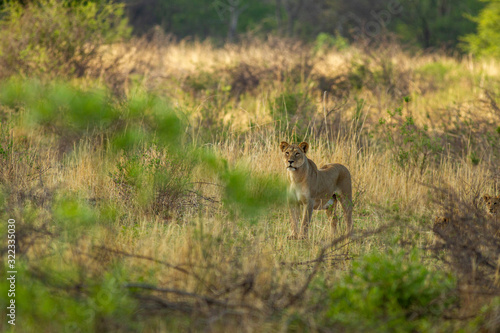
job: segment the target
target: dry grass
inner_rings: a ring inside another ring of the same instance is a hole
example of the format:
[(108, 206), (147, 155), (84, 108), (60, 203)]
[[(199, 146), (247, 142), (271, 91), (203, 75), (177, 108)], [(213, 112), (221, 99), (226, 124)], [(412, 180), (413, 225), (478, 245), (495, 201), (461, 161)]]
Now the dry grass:
[[(140, 40), (106, 50), (114, 61), (119, 57), (121, 76), (101, 77), (130, 97), (144, 90), (166, 96), (188, 120), (188, 140), (196, 145), (209, 146), (230, 164), (246, 166), (253, 174), (274, 174), (284, 179), (286, 174), (279, 156), (278, 143), (282, 140), (303, 140), (312, 143), (309, 157), (317, 163), (338, 162), (348, 166), (353, 176), (355, 202), (353, 220), (357, 236), (395, 222), (391, 229), (353, 239), (349, 246), (334, 245), (326, 250), (317, 274), (331, 286), (350, 269), (352, 260), (372, 252), (383, 252), (389, 248), (428, 248), (434, 241), (432, 226), (433, 219), (444, 212), (451, 192), (461, 202), (475, 206), (482, 193), (500, 193), (499, 138), (500, 111), (494, 107), (500, 88), (500, 66), (494, 63), (432, 55), (411, 56), (391, 46), (368, 53), (354, 47), (342, 52), (332, 50), (317, 57), (306, 46), (287, 40), (254, 41), (216, 48), (207, 42), (178, 43), (158, 34), (151, 42)], [(107, 222), (99, 222), (69, 248), (56, 241), (51, 244), (40, 238), (30, 246), (26, 256), (32, 260), (56, 248), (66, 265), (83, 267), (90, 274), (98, 274), (114, 263), (121, 261), (132, 290), (156, 286), (153, 292), (136, 294), (143, 310), (139, 316), (174, 312), (186, 315), (169, 324), (157, 317), (144, 324), (145, 331), (181, 331), (188, 328), (212, 331), (287, 331), (293, 312), (302, 314), (312, 331), (322, 331), (309, 311), (312, 296), (306, 291), (299, 302), (291, 301), (306, 283), (324, 246), (340, 235), (330, 235), (325, 213), (315, 213), (308, 241), (288, 241), (289, 223), (286, 207), (277, 207), (253, 224), (229, 216), (223, 204), (217, 177), (207, 177), (204, 170), (163, 167), (198, 184), (191, 188), (196, 194), (183, 194), (168, 216), (144, 207), (125, 195), (110, 175), (123, 157), (110, 158), (105, 144), (94, 139), (76, 142), (73, 149), (61, 150), (48, 133), (24, 132), (20, 125), (10, 131), (16, 146), (2, 164), (2, 183), (16, 190), (8, 195), (9, 212), (21, 221), (26, 220), (28, 206), (34, 207), (34, 226), (40, 230), (53, 230), (44, 197), (76, 194), (91, 205), (114, 204), (120, 213)], [(413, 99), (402, 111), (404, 116), (413, 115), (417, 127), (428, 126), (430, 135), (442, 139), (443, 151), (421, 169), (399, 167), (379, 125), (379, 118), (389, 119), (386, 111), (401, 106), (406, 95)], [(31, 167), (13, 156), (24, 149), (36, 155), (36, 163)], [(421, 259), (431, 267), (440, 267), (440, 260), (430, 257)], [(480, 306), (474, 306), (461, 316), (476, 315)], [(275, 320), (266, 313), (281, 313)], [(292, 103), (285, 100), (291, 95), (298, 100)], [(156, 152), (167, 161), (169, 156)], [(492, 285), (482, 285), (486, 291)]]

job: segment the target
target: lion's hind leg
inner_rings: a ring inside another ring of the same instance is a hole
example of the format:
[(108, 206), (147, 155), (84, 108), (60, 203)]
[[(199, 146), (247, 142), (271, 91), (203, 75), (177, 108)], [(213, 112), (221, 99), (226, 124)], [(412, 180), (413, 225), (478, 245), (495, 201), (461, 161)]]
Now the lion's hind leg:
[(351, 193), (346, 193), (348, 194), (342, 194), (340, 197), (340, 202), (343, 210), (344, 216), (344, 220), (346, 221), (347, 233), (349, 234), (352, 230), (352, 214), (353, 208), (352, 195), (348, 195)]
[(333, 194), (332, 198), (326, 203), (326, 210), (327, 216), (331, 221), (331, 227), (332, 233), (335, 233), (337, 228), (338, 222), (338, 218), (336, 214), (336, 209), (338, 201), (337, 198), (336, 194)]

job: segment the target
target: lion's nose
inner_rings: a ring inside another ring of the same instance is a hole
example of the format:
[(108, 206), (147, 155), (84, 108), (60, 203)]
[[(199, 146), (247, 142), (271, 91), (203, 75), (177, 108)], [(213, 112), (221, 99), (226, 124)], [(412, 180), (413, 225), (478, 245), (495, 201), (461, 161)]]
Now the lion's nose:
[(288, 161), (290, 165), (291, 164), (294, 162), (290, 160)]

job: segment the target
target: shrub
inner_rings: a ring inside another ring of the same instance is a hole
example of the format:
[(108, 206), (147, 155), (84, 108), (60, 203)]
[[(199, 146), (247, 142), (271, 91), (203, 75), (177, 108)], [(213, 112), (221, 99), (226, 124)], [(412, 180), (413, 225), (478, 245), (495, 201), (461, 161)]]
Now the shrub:
[(143, 208), (165, 219), (169, 219), (174, 215), (182, 215), (186, 209), (196, 201), (193, 197), (197, 193), (191, 189), (192, 185), (189, 173), (190, 167), (189, 163), (184, 163), (180, 160), (158, 150), (155, 145), (132, 150), (120, 157), (116, 164), (116, 170), (109, 173), (118, 190), (122, 199), (130, 205), (139, 204), (137, 208)]
[[(16, 2), (5, 3), (0, 24), (0, 69), (0, 75), (10, 75), (15, 74), (53, 77), (77, 75), (81, 76), (94, 66), (104, 66), (98, 60), (100, 48), (104, 45), (118, 41), (129, 36), (131, 31), (124, 16), (123, 5), (110, 2), (75, 2), (60, 0), (41, 0), (29, 3), (24, 7)], [(97, 68), (99, 73), (102, 68)]]
[[(390, 118), (389, 121), (382, 119), (379, 120), (379, 124), (382, 128), (389, 147), (394, 152), (394, 161), (402, 168), (406, 170), (418, 170), (421, 176), (432, 160), (436, 161), (439, 157), (443, 149), (442, 145), (439, 139), (430, 135), (428, 127), (426, 126), (421, 127), (416, 124), (411, 114), (403, 118), (403, 111), (402, 107), (398, 107), (393, 111), (387, 110)], [(405, 97), (405, 104), (410, 103), (410, 97)]]
[[(91, 276), (86, 268), (80, 267), (76, 264), (70, 265), (60, 262), (56, 264), (42, 261), (25, 265), (18, 265), (17, 270), (21, 272), (25, 284), (16, 286), (15, 304), (18, 313), (23, 313), (23, 322), (15, 322), (21, 326), (23, 332), (32, 332), (36, 331), (55, 332), (135, 331), (139, 326), (133, 322), (133, 315), (137, 304), (122, 287), (127, 272), (116, 266), (98, 276)], [(2, 278), (0, 284), (0, 291), (7, 296), (9, 288), (9, 282), (4, 274), (0, 274)], [(7, 307), (7, 298), (2, 297), (0, 303), (1, 307)]]
[(311, 103), (310, 99), (306, 93), (300, 92), (295, 92), (285, 91), (273, 100), (270, 104), (271, 112), (275, 119), (282, 119), (286, 117), (293, 117), (297, 115), (301, 115), (303, 116), (308, 114), (310, 107), (308, 107)]
[(463, 40), (465, 42), (462, 46), (465, 50), (477, 55), (500, 57), (500, 1), (496, 0), (486, 0), (488, 4), (480, 13), (478, 17), (472, 18), (478, 25), (476, 34), (470, 34), (464, 37)]
[(431, 321), (438, 319), (446, 308), (450, 306), (454, 300), (450, 292), (454, 285), (454, 280), (449, 276), (441, 272), (431, 272), (418, 260), (419, 256), (418, 251), (413, 251), (408, 256), (401, 252), (385, 254), (371, 254), (354, 263), (351, 274), (347, 275), (330, 293), (328, 299), (326, 318), (329, 326), (346, 328), (350, 331), (375, 331), (386, 332), (391, 331), (404, 332), (425, 331), (430, 328)]
[(352, 88), (359, 90), (363, 88), (363, 86), (367, 83), (369, 79), (372, 74), (369, 69), (367, 65), (362, 63), (356, 62), (351, 63), (351, 68), (348, 74), (348, 79), (350, 83)]
[(331, 48), (335, 48), (338, 50), (343, 50), (349, 47), (348, 41), (344, 38), (337, 32), (335, 36), (333, 36), (327, 33), (322, 32), (318, 34), (316, 38), (314, 48), (314, 52), (320, 54), (325, 53)]
[(425, 79), (425, 81), (431, 81), (439, 84), (443, 84), (446, 80), (449, 73), (453, 68), (449, 65), (442, 62), (433, 62), (424, 65), (416, 70), (416, 72), (422, 75)]

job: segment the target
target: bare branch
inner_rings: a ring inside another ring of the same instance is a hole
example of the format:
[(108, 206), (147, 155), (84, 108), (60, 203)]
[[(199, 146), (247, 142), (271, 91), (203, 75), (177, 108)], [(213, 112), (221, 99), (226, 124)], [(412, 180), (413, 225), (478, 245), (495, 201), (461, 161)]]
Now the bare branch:
[(293, 295), (288, 302), (284, 307), (284, 309), (294, 304), (297, 300), (301, 299), (315, 275), (318, 273), (320, 265), (324, 262), (326, 252), (338, 244), (350, 239), (351, 239), (351, 242), (363, 239), (368, 236), (380, 233), (394, 226), (395, 222), (391, 222), (376, 229), (357, 234), (354, 232), (344, 235), (335, 239), (321, 249), (319, 254), (314, 261), (316, 263), (312, 271), (307, 278), (306, 281), (297, 293)]

